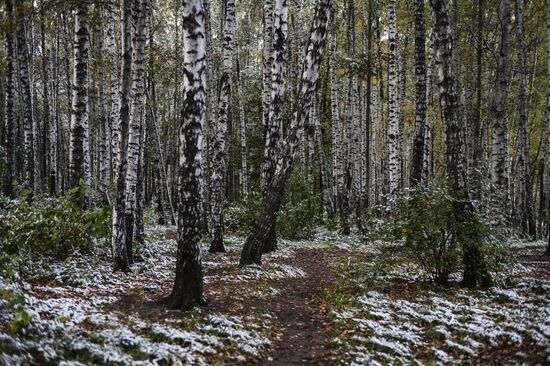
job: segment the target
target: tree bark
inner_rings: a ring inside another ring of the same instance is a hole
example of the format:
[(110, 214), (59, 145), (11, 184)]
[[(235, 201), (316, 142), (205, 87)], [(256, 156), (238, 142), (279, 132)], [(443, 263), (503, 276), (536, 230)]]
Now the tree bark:
[(6, 52), (7, 74), (5, 86), (6, 90), (5, 93), (6, 97), (5, 114), (6, 142), (6, 148), (7, 158), (5, 183), (4, 192), (7, 197), (14, 198), (15, 194), (14, 187), (14, 183), (16, 175), (16, 132), (17, 124), (15, 110), (16, 87), (15, 83), (16, 61), (17, 56), (14, 39), (14, 30), (16, 25), (13, 21), (15, 19), (13, 1), (11, 0), (6, 0), (5, 5), (6, 17), (12, 21), (7, 27), (5, 35), (6, 47)]
[(252, 232), (247, 239), (241, 253), (240, 266), (244, 266), (255, 263), (260, 265), (263, 248), (276, 221), (278, 211), (282, 202), (286, 184), (294, 166), (296, 150), (302, 135), (305, 120), (310, 109), (317, 82), (327, 31), (330, 12), (333, 5), (333, 0), (319, 0), (317, 3), (313, 22), (304, 60), (298, 98), (288, 134), (283, 143), (273, 179), (267, 196), (262, 200), (262, 208), (257, 218)]
[(203, 179), (202, 164), (203, 128), (205, 120), (205, 93), (206, 83), (205, 60), (205, 16), (202, 0), (183, 0), (184, 67), (185, 71), (183, 76), (184, 94), (180, 133), (179, 180), (178, 231), (178, 246), (176, 270), (176, 276), (173, 289), (168, 301), (171, 308), (186, 310), (205, 303), (203, 294), (202, 259), (200, 242), (201, 236), (201, 180)]
[(224, 234), (224, 216), (225, 184), (227, 167), (226, 160), (226, 150), (227, 132), (229, 120), (230, 100), (232, 83), (231, 80), (233, 57), (234, 38), (236, 25), (235, 10), (235, 0), (227, 0), (225, 11), (225, 19), (223, 35), (223, 59), (222, 72), (219, 83), (218, 112), (218, 117), (215, 129), (215, 134), (213, 150), (212, 185), (211, 199), (212, 213), (212, 241), (209, 250), (211, 252), (225, 252), (223, 240)]
[(511, 74), (511, 34), (512, 14), (510, 0), (500, 0), (499, 10), (500, 28), (500, 45), (498, 63), (496, 73), (497, 78), (495, 88), (493, 101), (491, 107), (491, 113), (493, 126), (492, 135), (492, 139), (493, 143), (491, 161), (491, 174), (493, 183), (496, 191), (502, 202), (506, 202), (508, 197), (508, 161), (508, 128), (506, 108)]
[[(546, 6), (547, 16), (547, 79), (547, 111), (546, 113), (548, 133), (547, 152), (547, 170), (550, 175), (550, 0), (547, 0)], [(548, 242), (547, 247), (545, 253), (546, 256), (550, 257), (550, 213), (547, 216)], [(549, 193), (547, 207), (550, 207), (550, 195)]]
[(457, 93), (453, 53), (453, 41), (451, 33), (451, 26), (449, 21), (447, 0), (430, 0), (435, 16), (434, 34), (437, 57), (437, 66), (438, 82), (440, 93), (440, 105), (445, 126), (446, 158), (447, 171), (454, 200), (455, 210), (455, 231), (453, 239), (459, 242), (464, 248), (463, 265), (464, 263), (463, 285), (470, 287), (485, 286), (489, 284), (490, 280), (480, 248), (478, 228), (475, 227), (475, 209), (469, 197), (462, 141), (463, 120), (461, 116), (459, 95)]
[(18, 61), (18, 65), (21, 95), (24, 135), (24, 170), (23, 183), (24, 187), (32, 193), (35, 189), (35, 144), (35, 124), (34, 117), (29, 66), (29, 52), (27, 42), (27, 19), (26, 15), (32, 5), (27, 0), (22, 0), (16, 3), (17, 35)]
[(112, 233), (112, 242), (114, 258), (114, 270), (128, 272), (130, 268), (128, 254), (126, 246), (125, 205), (125, 196), (127, 161), (127, 154), (128, 138), (130, 115), (130, 95), (132, 63), (132, 41), (131, 37), (132, 27), (132, 0), (123, 0), (122, 5), (122, 59), (120, 104), (119, 119), (116, 126), (116, 136), (118, 136), (117, 156), (115, 170), (115, 200), (112, 217), (113, 222)]
[(528, 125), (529, 106), (528, 103), (528, 77), (527, 54), (524, 30), (523, 15), (523, 0), (517, 0), (516, 5), (516, 33), (518, 44), (518, 62), (520, 83), (518, 97), (519, 121), (518, 125), (519, 147), (519, 165), (520, 169), (519, 190), (519, 204), (518, 211), (520, 226), (524, 235), (527, 235), (534, 239), (536, 236), (536, 227), (533, 212), (533, 205), (530, 155), (529, 157), (530, 147)]
[[(267, 195), (275, 170), (282, 139), (283, 118), (283, 105), (285, 93), (284, 80), (285, 73), (284, 69), (285, 57), (288, 33), (288, 7), (287, 0), (275, 0), (274, 28), (272, 54), (271, 75), (271, 93), (269, 99), (269, 112), (265, 137), (265, 142), (262, 165), (262, 183), (263, 181), (262, 194), (264, 198)], [(274, 225), (269, 237), (269, 240), (264, 247), (264, 252), (271, 252), (276, 250), (276, 230)]]
[(426, 101), (426, 80), (425, 41), (424, 18), (424, 0), (415, 0), (415, 100), (416, 104), (415, 111), (415, 133), (409, 183), (410, 187), (413, 188), (422, 183), (423, 161), (425, 146)]
[(136, 199), (136, 193), (138, 177), (140, 151), (142, 143), (141, 138), (143, 107), (144, 83), (145, 79), (144, 74), (144, 65), (146, 34), (147, 15), (149, 11), (149, 0), (134, 0), (133, 11), (133, 16), (136, 26), (132, 42), (133, 46), (132, 65), (132, 97), (130, 109), (130, 116), (127, 147), (127, 166), (125, 188), (125, 225), (126, 229), (125, 240), (129, 264), (133, 264), (133, 243), (135, 234), (134, 229), (136, 219), (135, 215)]
[(389, 192), (390, 196), (394, 196), (398, 192), (400, 188), (399, 184), (401, 176), (401, 163), (399, 147), (399, 138), (400, 134), (399, 123), (400, 107), (399, 109), (398, 80), (397, 51), (397, 37), (396, 0), (389, 0), (389, 20), (388, 31), (389, 35), (388, 42), (388, 110), (389, 120), (387, 140), (388, 144), (389, 152), (388, 169), (389, 167)]

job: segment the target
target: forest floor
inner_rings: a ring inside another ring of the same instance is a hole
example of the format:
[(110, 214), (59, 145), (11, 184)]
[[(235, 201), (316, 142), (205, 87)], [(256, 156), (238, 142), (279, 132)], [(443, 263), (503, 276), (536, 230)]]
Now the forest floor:
[(545, 242), (509, 242), (518, 260), (510, 267), (502, 286), (483, 291), (466, 290), (455, 285), (442, 289), (430, 285), (415, 267), (405, 261), (399, 244), (377, 242), (365, 243), (356, 236), (342, 237), (322, 229), (309, 241), (279, 241), (279, 251), (265, 255), (262, 267), (237, 268), (243, 237), (226, 238), (227, 253), (203, 255), (205, 290), (210, 305), (188, 312), (168, 311), (160, 300), (170, 292), (175, 264), (175, 230), (170, 227), (148, 227), (147, 243), (131, 274), (112, 274), (105, 244), (92, 255), (70, 257), (61, 262), (31, 261), (26, 264), (24, 276), (0, 277), (0, 365), (48, 364), (75, 365), (345, 365), (417, 364), (517, 364), (540, 365), (550, 364), (550, 262), (541, 258)]

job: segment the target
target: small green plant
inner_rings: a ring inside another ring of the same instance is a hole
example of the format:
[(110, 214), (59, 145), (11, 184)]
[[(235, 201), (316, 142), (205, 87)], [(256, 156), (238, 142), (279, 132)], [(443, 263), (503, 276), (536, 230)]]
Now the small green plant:
[[(27, 201), (24, 190), (18, 200), (0, 199), (0, 249), (9, 255), (30, 254), (38, 254), (58, 258), (64, 258), (77, 251), (83, 253), (89, 252), (92, 248), (93, 239), (109, 236), (110, 231), (111, 209), (107, 207), (94, 207), (83, 211), (74, 200), (74, 190), (58, 198), (51, 198), (35, 197), (32, 202)], [(86, 189), (79, 189), (80, 193)]]
[(446, 185), (439, 181), (435, 181), (426, 187), (419, 188), (412, 192), (406, 204), (406, 218), (403, 222), (402, 227), (403, 233), (406, 240), (406, 248), (435, 283), (442, 285), (448, 284), (449, 276), (459, 268), (462, 255), (462, 247), (457, 239), (457, 233), (461, 229), (455, 221), (455, 210), (454, 199), (449, 193)]

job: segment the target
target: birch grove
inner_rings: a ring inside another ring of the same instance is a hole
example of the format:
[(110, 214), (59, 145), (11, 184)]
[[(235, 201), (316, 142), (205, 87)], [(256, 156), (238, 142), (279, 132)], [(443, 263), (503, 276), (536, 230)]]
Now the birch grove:
[[(154, 295), (163, 294), (162, 306), (183, 311), (208, 304), (205, 293), (219, 302), (213, 282), (238, 274), (240, 283), (271, 277), (316, 278), (274, 263), (283, 258), (310, 263), (313, 269), (333, 262), (312, 255), (338, 244), (335, 254), (373, 245), (377, 251), (390, 242), (434, 283), (480, 289), (500, 285), (497, 268), (507, 258), (550, 239), (550, 65), (549, 48), (550, 1), (499, 0), (493, 3), (481, 0), (454, 1), (304, 0), (172, 0), (168, 1), (130, 0), (99, 2), (3, 0), (0, 10), (0, 249), (25, 256), (33, 251), (25, 246), (41, 238), (40, 254), (56, 250), (55, 260), (107, 264), (126, 283), (139, 283), (142, 274), (161, 267), (176, 270), (158, 277)], [(313, 250), (305, 259), (293, 243)], [(211, 263), (224, 269), (211, 274)], [(173, 291), (166, 295), (166, 278)]]

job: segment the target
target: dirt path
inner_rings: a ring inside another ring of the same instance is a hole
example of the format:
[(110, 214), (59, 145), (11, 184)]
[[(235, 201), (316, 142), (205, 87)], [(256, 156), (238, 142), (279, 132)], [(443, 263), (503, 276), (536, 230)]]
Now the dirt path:
[(330, 324), (327, 312), (322, 303), (323, 292), (335, 284), (337, 279), (334, 274), (333, 267), (336, 262), (336, 252), (319, 249), (312, 250), (302, 249), (297, 251), (292, 264), (301, 268), (307, 273), (306, 277), (299, 279), (285, 282), (280, 288), (280, 293), (269, 303), (271, 312), (280, 325), (282, 336), (274, 345), (274, 349), (267, 358), (257, 364), (264, 365), (318, 365), (324, 361), (330, 360), (332, 355), (331, 350), (326, 348), (327, 343), (330, 332)]
[[(323, 305), (323, 297), (324, 291), (335, 285), (338, 279), (334, 272), (334, 268), (342, 254), (338, 249), (294, 249), (291, 257), (275, 261), (302, 269), (306, 273), (306, 277), (272, 281), (267, 284), (278, 289), (278, 293), (274, 296), (266, 298), (251, 297), (239, 300), (234, 297), (225, 295), (214, 295), (219, 284), (214, 285), (211, 293), (212, 305), (209, 310), (228, 312), (240, 316), (257, 312), (267, 313), (271, 315), (274, 324), (272, 346), (263, 359), (257, 360), (253, 365), (287, 366), (298, 365), (317, 365), (330, 362), (334, 355), (327, 345), (330, 335), (330, 326), (329, 315)], [(232, 289), (238, 293), (238, 285)]]

